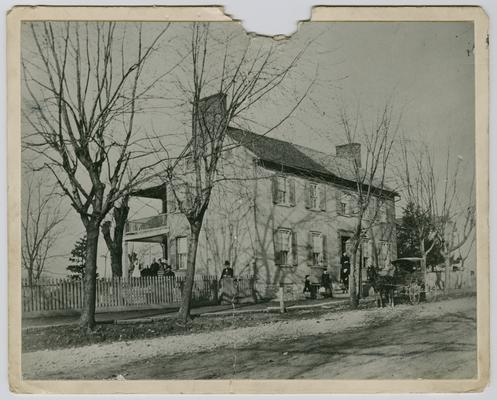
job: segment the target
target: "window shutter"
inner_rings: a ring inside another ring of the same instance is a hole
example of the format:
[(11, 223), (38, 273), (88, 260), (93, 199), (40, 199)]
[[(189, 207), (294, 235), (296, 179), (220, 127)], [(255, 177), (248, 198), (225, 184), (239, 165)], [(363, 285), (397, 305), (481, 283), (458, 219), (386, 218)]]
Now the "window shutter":
[(311, 207), (310, 189), (310, 186), (308, 182), (305, 183), (305, 189), (304, 187), (305, 193), (305, 208), (310, 209)]
[(295, 181), (293, 178), (289, 178), (287, 179), (289, 191), (289, 202), (291, 206), (295, 206), (296, 202), (295, 197)]
[(170, 237), (169, 240), (169, 253), (168, 251), (169, 259), (169, 263), (173, 269), (177, 269), (178, 267), (176, 263), (176, 238), (174, 237)]
[(320, 192), (319, 194), (320, 198), (320, 208), (322, 211), (326, 211), (326, 187), (325, 185), (321, 185), (319, 186)]
[(274, 255), (275, 264), (277, 265), (281, 265), (281, 256), (280, 249), (279, 234), (278, 230), (274, 230), (273, 235)]
[(278, 202), (278, 178), (275, 174), (271, 179), (272, 193), (272, 198), (273, 204), (277, 204)]
[(292, 237), (291, 235), (292, 245), (292, 262), (293, 266), (298, 266), (298, 250), (297, 233), (296, 231), (292, 231)]
[(327, 246), (327, 238), (325, 234), (322, 234), (322, 255), (323, 265), (326, 266), (328, 265), (328, 261)]
[(309, 232), (308, 235), (308, 260), (309, 264), (313, 265), (313, 236), (311, 232)]

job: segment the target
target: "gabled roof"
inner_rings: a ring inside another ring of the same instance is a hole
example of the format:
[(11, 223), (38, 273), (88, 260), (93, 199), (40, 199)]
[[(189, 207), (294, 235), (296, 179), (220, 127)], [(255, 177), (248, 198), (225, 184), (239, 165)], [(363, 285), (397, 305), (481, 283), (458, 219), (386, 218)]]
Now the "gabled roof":
[(292, 167), (319, 173), (327, 174), (330, 172), (317, 162), (300, 150), (292, 143), (276, 139), (266, 136), (259, 135), (254, 133), (233, 128), (229, 128), (228, 135), (237, 142), (251, 151), (259, 158), (265, 161), (269, 161), (283, 166)]
[[(349, 160), (321, 152), (313, 149), (270, 137), (256, 134), (252, 132), (229, 127), (228, 130), (228, 135), (234, 140), (257, 156), (261, 161), (275, 165), (299, 170), (302, 174), (312, 177), (318, 176), (327, 178), (342, 183), (356, 183), (355, 174), (352, 164)], [(385, 184), (381, 185), (381, 181), (377, 180), (374, 186), (379, 189), (382, 185), (382, 190), (397, 195), (395, 191), (389, 188)]]

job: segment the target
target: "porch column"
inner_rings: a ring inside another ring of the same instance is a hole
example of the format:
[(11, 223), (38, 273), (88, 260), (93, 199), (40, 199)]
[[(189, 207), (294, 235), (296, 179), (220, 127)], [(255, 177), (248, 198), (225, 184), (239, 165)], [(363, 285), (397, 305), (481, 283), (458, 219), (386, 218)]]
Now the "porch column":
[(123, 279), (127, 280), (129, 275), (129, 264), (128, 247), (128, 243), (125, 239), (123, 242)]
[(167, 243), (168, 245), (167, 236), (168, 235), (164, 235), (162, 239), (162, 243), (161, 244), (162, 248), (163, 258), (169, 262), (168, 255), (168, 248)]

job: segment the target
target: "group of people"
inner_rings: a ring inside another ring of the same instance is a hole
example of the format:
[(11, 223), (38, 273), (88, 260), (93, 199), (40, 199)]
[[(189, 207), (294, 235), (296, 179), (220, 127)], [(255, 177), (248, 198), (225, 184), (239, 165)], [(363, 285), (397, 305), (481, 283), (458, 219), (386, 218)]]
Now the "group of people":
[(305, 276), (304, 284), (304, 288), (303, 292), (306, 298), (316, 299), (318, 291), (321, 296), (329, 298), (333, 298), (332, 280), (327, 270), (324, 270), (321, 276), (319, 284), (320, 285), (312, 284), (310, 279), (310, 275)]
[[(327, 270), (324, 270), (321, 276), (319, 283), (313, 284), (311, 281), (310, 275), (305, 276), (303, 292), (306, 298), (317, 298), (317, 292), (324, 297), (333, 298), (333, 290), (332, 279)], [(342, 293), (346, 293), (349, 289), (350, 261), (349, 256), (344, 252), (341, 257), (340, 281), (341, 285)]]
[(132, 271), (131, 276), (135, 278), (137, 277), (162, 276), (174, 278), (175, 274), (172, 269), (172, 268), (164, 258), (160, 258), (158, 261), (155, 257), (152, 262), (149, 266), (144, 268), (140, 262), (135, 258), (132, 265)]

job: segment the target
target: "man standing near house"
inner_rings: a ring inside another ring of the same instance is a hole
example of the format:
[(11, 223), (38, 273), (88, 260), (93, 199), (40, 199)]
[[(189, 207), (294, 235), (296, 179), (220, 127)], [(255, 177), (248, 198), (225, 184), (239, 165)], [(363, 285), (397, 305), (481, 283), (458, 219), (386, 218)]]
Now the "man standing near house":
[(325, 269), (322, 274), (321, 279), (321, 285), (324, 289), (324, 296), (329, 298), (333, 298), (332, 287), (332, 283), (331, 278), (327, 270)]
[(343, 293), (349, 292), (348, 291), (349, 285), (350, 263), (350, 259), (346, 252), (344, 252), (341, 257), (341, 263), (340, 278), (342, 283), (342, 287)]
[(445, 283), (442, 279), (442, 275), (443, 269), (441, 265), (439, 264), (435, 266), (436, 279), (435, 286), (440, 290), (444, 290), (445, 288)]
[(234, 291), (234, 283), (233, 279), (234, 275), (234, 272), (230, 265), (230, 261), (225, 261), (223, 270), (221, 274), (220, 281), (220, 291), (218, 297), (218, 302), (221, 304), (225, 297), (229, 299), (233, 299), (235, 294)]
[(230, 263), (229, 261), (225, 261), (224, 266), (220, 279), (221, 280), (225, 277), (229, 277), (233, 278), (234, 274), (233, 270), (230, 265)]

